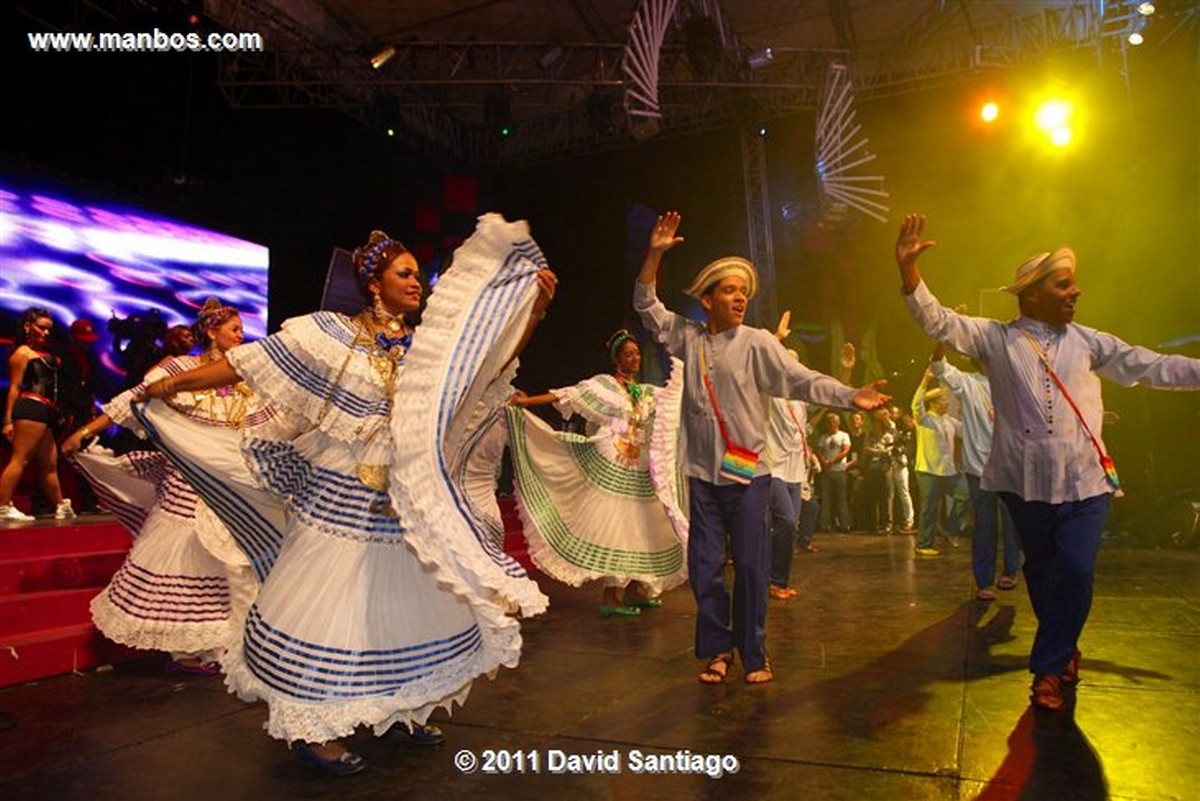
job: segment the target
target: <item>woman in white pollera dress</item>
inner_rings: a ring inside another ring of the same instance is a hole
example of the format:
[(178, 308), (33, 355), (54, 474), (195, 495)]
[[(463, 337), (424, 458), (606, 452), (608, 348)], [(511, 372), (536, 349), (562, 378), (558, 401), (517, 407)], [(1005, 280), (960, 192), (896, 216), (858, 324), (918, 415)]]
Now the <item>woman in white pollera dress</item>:
[[(591, 579), (605, 583), (599, 610), (601, 615), (634, 615), (662, 604), (657, 595), (685, 581), (687, 524), (683, 488), (676, 466), (682, 381), (681, 363), (672, 359), (672, 376), (665, 389), (637, 381), (642, 356), (636, 339), (622, 328), (606, 343), (614, 373), (597, 375), (573, 386), (530, 397), (518, 395), (511, 402), (508, 418), (517, 497), (531, 557), (537, 566), (553, 578), (575, 586)], [(524, 408), (551, 403), (568, 419), (577, 413), (588, 422), (589, 435), (557, 432)]]

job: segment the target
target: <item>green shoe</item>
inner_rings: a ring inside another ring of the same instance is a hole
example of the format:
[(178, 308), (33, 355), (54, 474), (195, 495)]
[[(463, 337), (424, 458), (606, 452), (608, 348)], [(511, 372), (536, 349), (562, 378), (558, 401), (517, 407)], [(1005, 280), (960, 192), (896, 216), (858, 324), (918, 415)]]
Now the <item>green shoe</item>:
[(658, 598), (635, 599), (627, 596), (622, 601), (625, 606), (643, 608), (657, 608), (663, 606), (663, 601)]
[(639, 615), (641, 611), (639, 608), (630, 606), (611, 606), (602, 604), (598, 606), (599, 612), (602, 616), (634, 616)]

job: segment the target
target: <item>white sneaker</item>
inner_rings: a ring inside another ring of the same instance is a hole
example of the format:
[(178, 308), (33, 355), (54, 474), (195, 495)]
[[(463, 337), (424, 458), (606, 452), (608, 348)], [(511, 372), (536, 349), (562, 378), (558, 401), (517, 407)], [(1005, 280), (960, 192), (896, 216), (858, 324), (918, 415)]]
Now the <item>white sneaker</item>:
[(54, 518), (59, 520), (75, 518), (76, 514), (72, 507), (72, 503), (70, 499), (65, 499), (56, 506)]
[(23, 522), (30, 522), (35, 520), (34, 516), (26, 515), (18, 509), (13, 504), (9, 503), (10, 504), (0, 505), (0, 521)]

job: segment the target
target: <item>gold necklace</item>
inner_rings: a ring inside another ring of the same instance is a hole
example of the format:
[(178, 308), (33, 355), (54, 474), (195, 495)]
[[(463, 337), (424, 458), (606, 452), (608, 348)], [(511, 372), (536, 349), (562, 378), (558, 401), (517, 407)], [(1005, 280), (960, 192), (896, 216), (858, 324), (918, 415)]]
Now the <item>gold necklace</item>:
[(368, 315), (367, 311), (359, 315), (359, 332), (355, 339), (357, 343), (366, 346), (368, 359), (373, 370), (378, 374), (385, 389), (387, 402), (390, 404), (398, 371), (398, 365), (408, 350), (408, 342), (399, 341), (411, 334), (402, 321), (394, 317), (383, 323), (384, 331), (378, 333), (372, 329), (371, 322), (379, 322), (378, 312), (373, 311)]
[(401, 315), (394, 314), (385, 308), (380, 297), (376, 295), (370, 311), (374, 321), (385, 329), (389, 335), (400, 336), (408, 330)]
[[(410, 334), (403, 322), (393, 316), (385, 322), (380, 321), (377, 309), (368, 315), (366, 311), (359, 315), (356, 343), (367, 346), (367, 357), (373, 371), (380, 375), (385, 393), (385, 401), (390, 417), (399, 363), (408, 350), (408, 343), (401, 340)], [(371, 489), (384, 493), (388, 491), (390, 465), (361, 462), (357, 465), (356, 473), (360, 482)], [(372, 504), (372, 511), (392, 517), (397, 516), (389, 501), (381, 501)], [(372, 441), (386, 419), (377, 422), (365, 440)], [(371, 325), (372, 321), (382, 324), (385, 331), (375, 332)]]

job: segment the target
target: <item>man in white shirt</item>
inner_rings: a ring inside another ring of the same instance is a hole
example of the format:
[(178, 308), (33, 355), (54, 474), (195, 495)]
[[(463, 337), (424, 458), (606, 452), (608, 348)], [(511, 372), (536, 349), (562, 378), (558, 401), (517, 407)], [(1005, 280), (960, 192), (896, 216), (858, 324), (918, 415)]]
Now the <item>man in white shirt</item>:
[[(702, 324), (667, 310), (656, 294), (657, 273), (664, 253), (684, 240), (676, 235), (681, 216), (670, 211), (657, 220), (634, 291), (634, 307), (646, 327), (669, 352), (684, 362), (683, 434), (681, 464), (689, 486), (688, 574), (697, 605), (696, 656), (708, 663), (698, 679), (707, 684), (723, 683), (736, 647), (740, 653), (747, 684), (772, 682), (773, 673), (766, 654), (765, 631), (770, 561), (768, 510), (770, 477), (760, 456), (764, 449), (768, 397), (783, 397), (839, 407), (873, 409), (887, 401), (875, 384), (855, 390), (792, 359), (770, 331), (742, 325), (749, 300), (755, 293), (758, 275), (750, 261), (737, 257), (720, 258), (703, 268), (685, 292), (698, 300), (709, 318)], [(732, 598), (725, 585), (726, 542), (735, 570)]]
[(1080, 658), (1078, 640), (1090, 610), (1095, 563), (1112, 492), (1120, 487), (1101, 439), (1103, 410), (1099, 377), (1127, 386), (1141, 383), (1157, 388), (1200, 389), (1200, 360), (1129, 345), (1114, 336), (1072, 322), (1080, 292), (1075, 280), (1076, 256), (1066, 246), (1029, 258), (1017, 268), (1015, 282), (1004, 289), (1018, 296), (1020, 317), (1008, 323), (962, 315), (942, 306), (924, 284), (917, 266), (918, 256), (936, 242), (922, 240), (925, 217), (908, 214), (900, 229), (895, 250), (904, 295), (912, 316), (929, 336), (977, 359), (992, 381), (995, 422), (992, 450), (982, 476), (982, 487), (997, 492), (1012, 514), (1025, 556), (1024, 576), (1038, 625), (1029, 661), (1033, 678), (1031, 701), (1036, 708), (1056, 712), (1068, 707), (1063, 688), (1077, 683)]
[[(798, 596), (798, 591), (789, 586), (797, 534), (803, 508), (812, 502), (810, 464), (815, 459), (807, 443), (809, 432), (807, 404), (802, 401), (783, 398), (770, 398), (766, 431), (766, 463), (771, 476), (770, 501), (771, 566), (768, 592), (771, 599), (786, 601)], [(782, 344), (789, 334), (790, 311), (784, 311), (774, 333)], [(800, 359), (797, 351), (788, 348), (787, 353), (799, 363)]]
[[(770, 579), (768, 591), (770, 598), (787, 601), (799, 593), (789, 586), (797, 531), (803, 505), (809, 502), (803, 498), (805, 485), (810, 481), (809, 472), (810, 454), (807, 443), (807, 406), (803, 401), (780, 398), (770, 398), (766, 431), (766, 463), (770, 473), (771, 559)], [(792, 349), (789, 353), (799, 360), (798, 354)]]
[(849, 434), (841, 430), (839, 415), (835, 412), (824, 415), (823, 421), (827, 432), (817, 440), (817, 454), (821, 470), (819, 475), (822, 503), (819, 526), (821, 530), (836, 530), (843, 533), (849, 532), (852, 526), (848, 504), (847, 465), (852, 443)]

